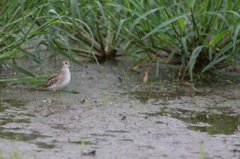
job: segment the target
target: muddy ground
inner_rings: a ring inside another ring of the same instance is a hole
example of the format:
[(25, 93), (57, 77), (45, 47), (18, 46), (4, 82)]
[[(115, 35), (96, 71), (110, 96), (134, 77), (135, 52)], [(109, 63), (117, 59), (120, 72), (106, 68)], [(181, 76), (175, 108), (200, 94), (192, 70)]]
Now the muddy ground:
[[(36, 89), (34, 85), (24, 84), (0, 84), (0, 158), (49, 159), (75, 159), (79, 158), (88, 159), (162, 159), (166, 158), (173, 159), (196, 159), (200, 158), (211, 159), (215, 158), (230, 159), (240, 159), (240, 134), (237, 128), (240, 123), (240, 86), (229, 82), (211, 81), (196, 81), (196, 88), (202, 92), (195, 91), (191, 88), (176, 82), (176, 69), (171, 67), (162, 65), (159, 72), (160, 77), (150, 81), (146, 85), (142, 85), (142, 73), (135, 73), (129, 72), (131, 64), (122, 59), (105, 63), (99, 66), (95, 63), (83, 63), (83, 68), (75, 65), (72, 69), (72, 81), (69, 87), (79, 91), (79, 95), (62, 91), (61, 96), (64, 104), (60, 104), (55, 92)], [(59, 69), (59, 65), (53, 69), (32, 63), (28, 65), (36, 65), (30, 69), (39, 73), (51, 74), (53, 70)], [(150, 77), (154, 77), (155, 66), (153, 72)]]

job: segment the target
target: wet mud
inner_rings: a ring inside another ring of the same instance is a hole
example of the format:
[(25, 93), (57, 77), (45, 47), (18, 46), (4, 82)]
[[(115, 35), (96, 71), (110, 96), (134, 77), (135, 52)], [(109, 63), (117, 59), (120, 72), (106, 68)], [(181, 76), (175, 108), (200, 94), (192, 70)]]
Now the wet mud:
[(238, 129), (240, 122), (240, 85), (218, 81), (202, 81), (196, 82), (196, 88), (202, 92), (196, 92), (191, 88), (176, 81), (177, 70), (173, 67), (162, 65), (159, 69), (159, 76), (155, 77), (155, 68), (152, 68), (151, 78), (147, 84), (142, 84), (142, 73), (129, 71), (131, 64), (126, 62), (122, 59), (98, 65), (94, 63), (83, 63), (83, 67), (76, 66), (72, 68), (72, 80), (69, 87), (79, 91), (79, 95), (65, 92), (61, 92), (62, 105), (54, 92), (36, 89), (34, 85), (24, 84), (0, 84), (0, 158), (13, 158), (44, 159), (70, 159), (83, 158), (90, 159), (94, 158), (101, 159), (155, 159), (164, 158), (175, 159), (211, 158), (240, 159), (240, 133)]

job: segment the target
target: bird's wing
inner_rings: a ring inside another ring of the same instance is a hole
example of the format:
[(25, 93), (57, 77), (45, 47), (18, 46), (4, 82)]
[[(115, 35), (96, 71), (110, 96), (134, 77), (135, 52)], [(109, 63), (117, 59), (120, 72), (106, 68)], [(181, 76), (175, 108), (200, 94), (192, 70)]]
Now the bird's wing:
[(56, 74), (55, 74), (52, 76), (46, 81), (42, 84), (41, 85), (37, 85), (39, 86), (37, 87), (44, 88), (51, 86), (55, 83), (56, 83), (58, 79), (58, 74), (60, 73)]

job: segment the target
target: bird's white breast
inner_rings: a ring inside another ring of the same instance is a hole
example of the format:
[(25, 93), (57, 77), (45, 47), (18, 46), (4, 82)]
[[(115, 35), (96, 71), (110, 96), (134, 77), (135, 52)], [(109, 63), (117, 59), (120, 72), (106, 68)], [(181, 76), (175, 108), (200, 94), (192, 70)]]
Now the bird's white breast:
[(49, 89), (56, 90), (62, 89), (63, 88), (69, 84), (71, 80), (71, 76), (69, 68), (65, 68), (61, 70), (61, 72), (59, 76), (62, 76), (59, 78), (62, 78), (58, 83), (53, 85), (49, 87)]

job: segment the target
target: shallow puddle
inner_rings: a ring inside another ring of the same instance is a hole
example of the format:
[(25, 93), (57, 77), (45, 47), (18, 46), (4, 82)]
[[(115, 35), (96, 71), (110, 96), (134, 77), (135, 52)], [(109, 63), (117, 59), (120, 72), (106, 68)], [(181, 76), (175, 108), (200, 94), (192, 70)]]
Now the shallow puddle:
[(1, 99), (0, 102), (0, 126), (3, 125), (5, 125), (9, 123), (30, 123), (29, 118), (29, 117), (33, 117), (35, 115), (27, 113), (25, 110), (28, 110), (25, 107), (28, 102), (28, 101), (16, 99)]
[(81, 140), (77, 141), (69, 141), (69, 143), (77, 144), (82, 145), (97, 145), (97, 142), (92, 140)]
[(52, 149), (56, 147), (56, 145), (51, 143), (50, 145), (50, 143), (40, 142), (36, 142), (35, 144), (40, 148), (48, 149)]
[[(172, 108), (174, 109), (168, 108), (161, 108), (161, 112), (151, 113), (142, 113), (144, 114), (148, 117), (169, 116), (174, 118), (179, 119), (190, 124), (188, 127), (189, 129), (198, 131), (202, 132), (206, 132), (210, 134), (233, 134), (237, 129), (238, 125), (240, 121), (240, 115), (233, 112), (229, 110), (231, 108), (228, 107), (224, 108), (216, 108), (216, 109), (218, 113), (212, 113), (212, 109), (211, 111), (205, 111), (201, 112)], [(158, 123), (156, 124), (160, 123), (162, 122), (156, 122)]]
[[(196, 130), (202, 132), (206, 132), (210, 134), (225, 134), (227, 135), (235, 133), (237, 130), (238, 125), (240, 120), (240, 115), (234, 114), (236, 115), (226, 114), (209, 114), (205, 112), (201, 113), (197, 113), (194, 117), (183, 119), (184, 121), (189, 122), (195, 124), (195, 125), (190, 126), (187, 128), (194, 130)], [(210, 125), (203, 125), (200, 123), (206, 123)], [(198, 124), (199, 123), (201, 124)]]
[[(240, 122), (240, 115), (235, 112), (231, 110), (231, 107), (218, 107), (222, 100), (230, 100), (222, 97), (219, 101), (213, 101), (214, 105), (210, 102), (206, 102), (205, 99), (211, 101), (212, 96), (207, 97), (206, 94), (194, 91), (192, 88), (170, 84), (167, 81), (167, 84), (158, 86), (149, 86), (138, 89), (130, 92), (130, 96), (137, 99), (144, 104), (149, 102), (158, 107), (162, 111), (151, 113), (147, 112), (141, 114), (144, 114), (148, 117), (169, 116), (174, 118), (179, 119), (189, 124), (188, 129), (202, 132), (206, 132), (209, 134), (225, 134), (227, 135), (235, 133)], [(161, 121), (157, 121), (156, 124), (162, 123)], [(203, 103), (201, 108), (201, 102)], [(202, 96), (204, 99), (201, 100)]]
[[(25, 108), (25, 107), (28, 102), (23, 100), (15, 99), (1, 99), (0, 102), (0, 126), (3, 126), (12, 123), (16, 124), (25, 123), (30, 123), (29, 117), (32, 117), (35, 116), (24, 111), (28, 108)], [(0, 131), (2, 129), (4, 129), (0, 127)], [(12, 129), (14, 129), (13, 127)]]
[(24, 133), (20, 133), (21, 130), (13, 130), (15, 131), (11, 130), (7, 131), (7, 129), (3, 129), (1, 130), (0, 128), (0, 138), (9, 139), (9, 140), (22, 141), (26, 141), (24, 142), (35, 140), (38, 138), (42, 138), (45, 136), (39, 135), (41, 134), (37, 132), (33, 132), (29, 134)]
[[(41, 138), (45, 138), (46, 136), (41, 135), (38, 131), (32, 130), (30, 131), (26, 129), (25, 131), (24, 126), (25, 125), (26, 126), (30, 124), (31, 124), (30, 118), (35, 116), (35, 115), (28, 112), (28, 108), (26, 106), (28, 102), (29, 101), (17, 99), (1, 99), (0, 102), (0, 138), (15, 141), (20, 141), (29, 142), (36, 141), (36, 139)], [(35, 144), (43, 147), (45, 145), (37, 143)]]
[(28, 101), (17, 99), (0, 99), (0, 112), (4, 112), (6, 109), (10, 109), (14, 107), (15, 108), (20, 108), (24, 106), (28, 103)]

